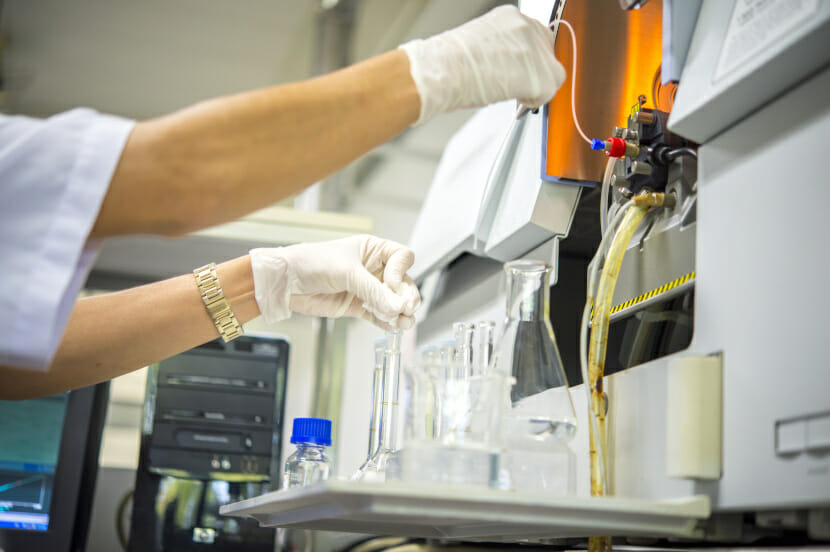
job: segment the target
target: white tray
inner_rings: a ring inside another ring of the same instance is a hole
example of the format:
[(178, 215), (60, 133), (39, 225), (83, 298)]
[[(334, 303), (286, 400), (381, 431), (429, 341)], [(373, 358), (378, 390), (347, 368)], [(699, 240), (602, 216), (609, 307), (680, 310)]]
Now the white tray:
[(328, 481), (310, 486), (273, 492), (221, 507), (221, 515), (252, 516), (264, 526), (286, 527), (386, 535), (476, 540), (513, 541), (528, 539), (598, 536), (647, 536), (700, 537), (699, 524), (710, 516), (709, 498), (704, 495), (666, 501), (656, 501), (611, 497), (596, 498), (551, 496), (533, 493), (520, 493), (474, 488), (404, 484), (399, 482), (381, 484), (344, 481)]

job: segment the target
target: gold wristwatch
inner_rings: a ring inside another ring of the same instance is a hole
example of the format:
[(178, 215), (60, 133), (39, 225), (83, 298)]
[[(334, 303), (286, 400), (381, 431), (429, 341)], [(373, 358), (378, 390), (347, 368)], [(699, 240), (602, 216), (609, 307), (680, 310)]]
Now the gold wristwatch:
[(241, 326), (232, 311), (230, 305), (224, 295), (217, 276), (214, 262), (193, 270), (197, 286), (206, 308), (223, 340), (228, 342), (242, 335), (243, 331)]

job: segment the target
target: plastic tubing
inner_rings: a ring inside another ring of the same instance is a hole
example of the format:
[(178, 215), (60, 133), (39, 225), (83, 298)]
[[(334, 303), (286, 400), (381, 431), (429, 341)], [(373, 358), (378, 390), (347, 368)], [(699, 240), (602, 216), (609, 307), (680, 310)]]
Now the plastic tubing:
[[(608, 251), (606, 261), (603, 266), (596, 292), (596, 298), (588, 359), (588, 373), (592, 395), (591, 405), (595, 412), (599, 432), (591, 436), (591, 494), (599, 496), (605, 494), (607, 481), (604, 477), (603, 471), (607, 472), (607, 453), (605, 449), (606, 429), (605, 425), (606, 415), (604, 407), (602, 382), (607, 344), (607, 338), (614, 291), (624, 254), (636, 229), (649, 209), (649, 205), (634, 205), (627, 209)], [(603, 451), (602, 456), (598, 457), (600, 446)], [(601, 464), (606, 464), (606, 469), (602, 471)]]
[(607, 227), (608, 209), (608, 200), (610, 188), (610, 182), (616, 166), (617, 158), (609, 157), (606, 166), (601, 186), (601, 202), (600, 206), (601, 210), (601, 232), (604, 236)]
[[(588, 358), (587, 335), (593, 303), (600, 273), (599, 267), (616, 229), (628, 209), (633, 205), (633, 201), (629, 200), (618, 210), (603, 236), (602, 240), (595, 256), (590, 265), (588, 276), (586, 300), (580, 327), (580, 366), (586, 398), (590, 428), (594, 435), (599, 435), (599, 426), (596, 418), (595, 411), (592, 407), (592, 394), (588, 369)], [(600, 459), (600, 474), (602, 482), (606, 480), (606, 472), (604, 448), (602, 443), (598, 442), (598, 455)]]
[(569, 31), (572, 47), (572, 62), (571, 85), (571, 105), (572, 117), (576, 128), (582, 139), (590, 145), (591, 141), (582, 129), (576, 114), (575, 99), (575, 91), (577, 60), (577, 44), (574, 30), (570, 23), (564, 19), (560, 19), (559, 23), (565, 26)]

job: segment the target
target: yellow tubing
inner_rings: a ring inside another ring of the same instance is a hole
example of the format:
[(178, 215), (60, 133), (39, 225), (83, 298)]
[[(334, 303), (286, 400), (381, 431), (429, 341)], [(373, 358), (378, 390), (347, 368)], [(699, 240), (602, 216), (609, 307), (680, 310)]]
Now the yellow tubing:
[[(607, 492), (607, 481), (603, 480), (600, 462), (608, 466), (607, 455), (606, 407), (603, 390), (603, 380), (608, 331), (614, 291), (624, 254), (635, 231), (651, 205), (662, 205), (662, 194), (644, 194), (651, 197), (645, 197), (628, 209), (610, 246), (602, 271), (596, 293), (588, 359), (588, 372), (592, 399), (590, 407), (594, 410), (599, 436), (590, 431), (591, 495), (602, 496)], [(604, 552), (611, 549), (611, 537), (590, 537), (589, 542), (589, 552)], [(604, 453), (605, 458), (599, 458), (598, 448)], [(602, 446), (598, 447), (596, 439), (600, 440)]]

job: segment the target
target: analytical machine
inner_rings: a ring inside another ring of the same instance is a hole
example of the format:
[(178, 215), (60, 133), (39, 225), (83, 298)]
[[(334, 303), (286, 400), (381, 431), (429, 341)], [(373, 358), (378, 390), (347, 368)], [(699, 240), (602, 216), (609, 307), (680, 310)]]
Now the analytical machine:
[[(520, 8), (557, 28), (556, 51), (569, 76), (553, 101), (535, 114), (508, 102), (482, 109), (450, 140), (410, 242), (418, 257), (413, 276), (420, 285), (425, 304), (417, 328), (417, 345), (428, 345), (449, 337), (454, 321), (500, 320), (504, 311), (503, 262), (533, 258), (552, 265), (550, 312), (579, 423), (571, 448), (575, 461), (560, 473), (570, 493), (557, 496), (476, 488), (466, 493), (398, 483), (351, 485), (341, 482), (258, 497), (224, 508), (227, 513), (254, 515), (264, 524), (467, 540), (581, 543), (587, 537), (607, 536), (638, 543), (688, 543), (825, 542), (830, 539), (830, 385), (825, 342), (830, 295), (824, 282), (830, 263), (822, 243), (830, 194), (823, 157), (830, 134), (830, 3), (813, 0), (744, 0), (662, 1), (559, 0), (521, 3)], [(608, 331), (603, 375), (581, 369), (589, 335)], [(612, 295), (603, 304), (590, 275), (605, 272), (613, 247), (623, 247)], [(601, 428), (605, 435), (601, 493), (597, 491), (589, 437)], [(614, 239), (632, 205), (648, 207), (624, 243)], [(478, 208), (460, 209), (471, 197), (482, 198)]]

